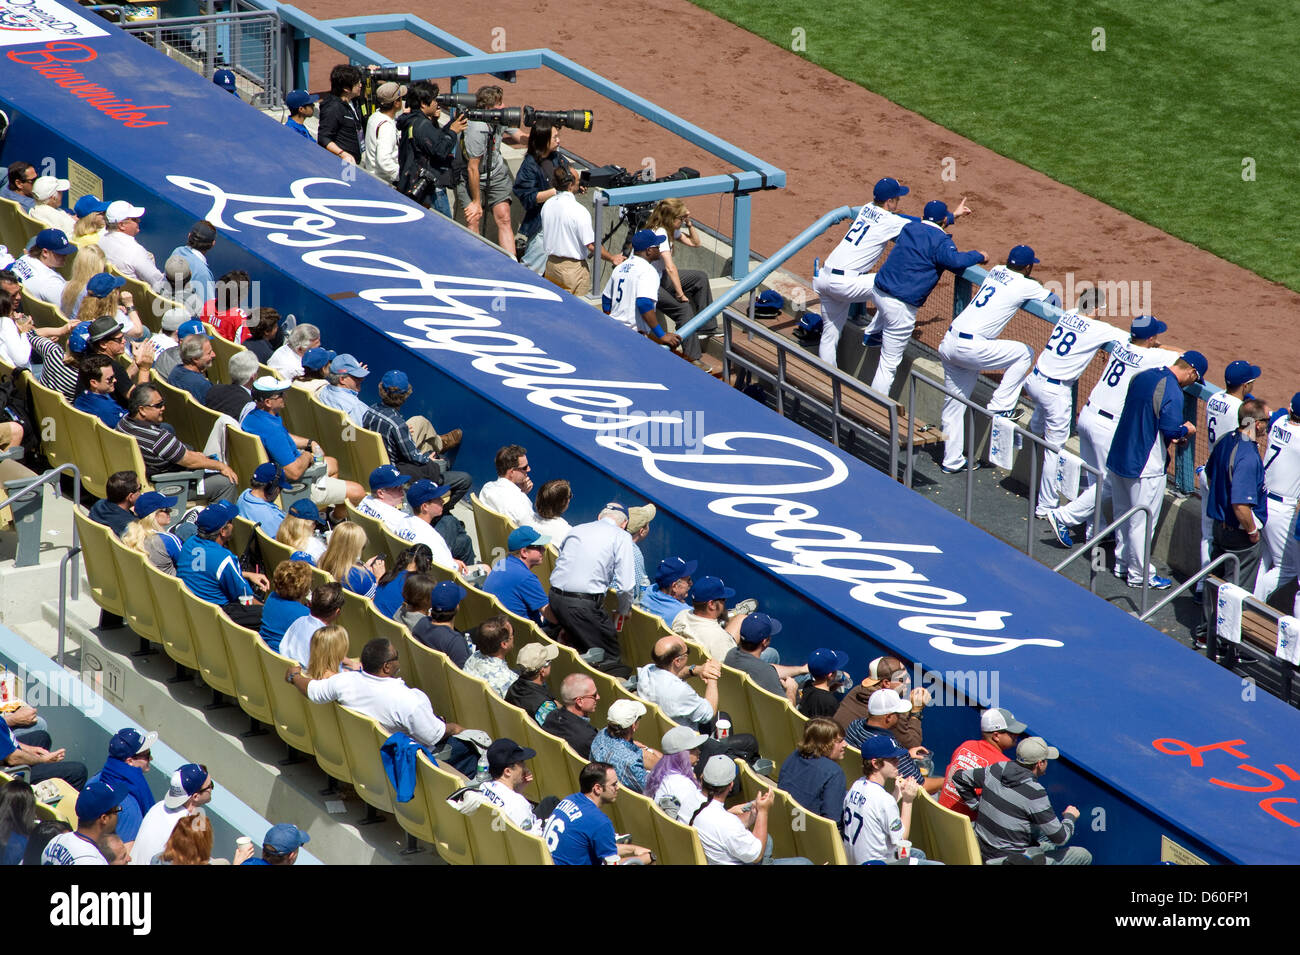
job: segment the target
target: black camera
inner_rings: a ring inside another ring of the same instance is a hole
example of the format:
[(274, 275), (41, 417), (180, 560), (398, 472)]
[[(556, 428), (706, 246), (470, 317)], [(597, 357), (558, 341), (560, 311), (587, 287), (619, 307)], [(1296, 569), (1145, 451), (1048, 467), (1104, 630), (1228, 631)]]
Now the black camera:
[(590, 132), (594, 126), (594, 112), (589, 110), (538, 110), (530, 106), (493, 109), (480, 109), (468, 108), (464, 110), (464, 114), (469, 120), (487, 123), (491, 125), (514, 127), (531, 127), (539, 120), (549, 120), (553, 125), (584, 132)]
[(445, 109), (471, 110), (475, 109), (477, 100), (476, 95), (472, 93), (443, 93), (437, 95), (435, 99), (439, 106)]
[(400, 85), (410, 83), (410, 66), (395, 66), (383, 67), (372, 65), (367, 68), (367, 78), (377, 85), (386, 82), (394, 82)]

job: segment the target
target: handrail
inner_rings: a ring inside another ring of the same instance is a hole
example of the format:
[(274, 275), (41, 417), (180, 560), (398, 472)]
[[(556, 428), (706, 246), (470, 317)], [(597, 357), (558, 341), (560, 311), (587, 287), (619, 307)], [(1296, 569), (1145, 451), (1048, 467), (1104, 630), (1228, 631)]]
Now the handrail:
[[(55, 659), (59, 666), (63, 665), (65, 649), (66, 609), (65, 571), (68, 563), (72, 562), (72, 580), (71, 595), (74, 600), (79, 597), (79, 572), (75, 562), (81, 551), (77, 525), (74, 520), (71, 547), (60, 562), (57, 653)], [(68, 462), (51, 469), (0, 502), (0, 511), (10, 505), (13, 501), (50, 482), (61, 473), (70, 472), (74, 476), (73, 507), (77, 507), (76, 498), (81, 488), (81, 476), (79, 468), (73, 463)]]
[[(1054, 572), (1059, 573), (1082, 554), (1095, 552), (1101, 540), (1115, 530), (1133, 514), (1140, 511), (1145, 515), (1145, 548), (1143, 558), (1143, 579), (1140, 612), (1145, 613), (1150, 576), (1147, 572), (1146, 563), (1150, 557), (1154, 517), (1151, 509), (1144, 505), (1134, 505), (1117, 517), (1108, 525), (1096, 533), (1077, 550), (1063, 561), (1052, 568)], [(1095, 567), (1090, 563), (1089, 590), (1095, 594)]]
[(1240, 569), (1240, 561), (1236, 554), (1229, 551), (1216, 558), (1177, 588), (1169, 593), (1166, 597), (1138, 617), (1140, 621), (1144, 622), (1198, 582), (1203, 580), (1207, 577), (1221, 564), (1231, 560), (1232, 564), (1232, 581), (1233, 585), (1239, 585)]

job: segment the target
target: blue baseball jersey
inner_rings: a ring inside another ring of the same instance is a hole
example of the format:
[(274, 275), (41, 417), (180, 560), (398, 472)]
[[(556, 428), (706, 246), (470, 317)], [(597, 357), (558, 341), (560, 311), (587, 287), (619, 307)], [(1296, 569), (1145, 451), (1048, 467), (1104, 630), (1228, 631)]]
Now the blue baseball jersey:
[(560, 801), (546, 823), (543, 835), (555, 865), (592, 865), (611, 864), (617, 861), (618, 851), (613, 823), (587, 795), (576, 793)]
[(205, 601), (222, 606), (243, 597), (252, 595), (251, 588), (241, 573), (238, 560), (233, 553), (214, 540), (207, 540), (195, 535), (184, 541), (181, 557), (177, 565), (177, 575), (196, 596)]
[(1257, 530), (1267, 521), (1267, 500), (1265, 486), (1265, 469), (1256, 444), (1248, 439), (1243, 440), (1239, 430), (1229, 435), (1222, 436), (1207, 461), (1206, 470), (1209, 486), (1206, 512), (1212, 520), (1220, 521), (1230, 528), (1241, 528), (1233, 506), (1243, 504), (1252, 506)]
[[(1143, 371), (1133, 378), (1128, 391), (1106, 462), (1108, 470), (1121, 477), (1132, 479), (1164, 473), (1166, 466), (1165, 443), (1188, 435), (1183, 416), (1183, 397), (1181, 385), (1171, 369), (1162, 367)], [(1159, 401), (1159, 417), (1156, 413), (1156, 396), (1163, 383), (1163, 391)]]

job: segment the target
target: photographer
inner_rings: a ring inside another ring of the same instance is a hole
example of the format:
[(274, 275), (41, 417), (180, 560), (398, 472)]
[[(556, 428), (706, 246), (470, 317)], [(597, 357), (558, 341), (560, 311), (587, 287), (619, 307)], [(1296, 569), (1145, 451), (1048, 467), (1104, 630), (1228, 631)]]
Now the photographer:
[(361, 95), (362, 74), (359, 68), (348, 64), (339, 64), (332, 69), (330, 75), (331, 92), (320, 100), (317, 143), (344, 161), (356, 164), (362, 159), (364, 126), (359, 112), (353, 101)]
[(546, 269), (546, 255), (543, 242), (542, 212), (544, 204), (558, 193), (552, 182), (554, 173), (561, 168), (568, 170), (569, 166), (566, 158), (558, 152), (560, 129), (547, 119), (537, 120), (529, 132), (527, 151), (514, 182), (513, 192), (520, 200), (524, 213), (518, 232), (528, 242), (520, 262), (539, 275)]
[[(517, 130), (508, 130), (503, 126), (471, 120), (461, 138), (461, 150), (464, 166), (456, 188), (467, 226), (472, 230), (481, 232), (485, 205), (496, 224), (499, 244), (512, 257), (516, 255), (510, 208), (512, 180), (500, 147), (504, 142), (518, 147), (526, 144), (527, 138)], [(503, 95), (502, 87), (489, 85), (476, 90), (476, 109), (496, 109), (501, 107)]]
[(441, 111), (436, 98), (440, 91), (436, 84), (417, 82), (411, 87), (407, 100), (408, 112), (398, 117), (400, 177), (397, 184), (402, 192), (426, 207), (430, 206), (445, 217), (451, 218), (451, 209), (444, 186), (452, 184), (452, 164), (458, 135), (464, 132), (469, 122), (462, 114), (445, 127), (439, 125)]
[[(595, 236), (590, 213), (576, 201), (576, 195), (585, 190), (573, 173), (566, 165), (557, 167), (553, 174), (553, 197), (542, 209), (540, 238), (544, 243), (545, 278), (574, 295), (583, 296), (591, 289), (591, 276), (588, 261), (595, 245)], [(601, 258), (616, 266), (624, 261), (623, 255), (612, 255), (602, 247)]]

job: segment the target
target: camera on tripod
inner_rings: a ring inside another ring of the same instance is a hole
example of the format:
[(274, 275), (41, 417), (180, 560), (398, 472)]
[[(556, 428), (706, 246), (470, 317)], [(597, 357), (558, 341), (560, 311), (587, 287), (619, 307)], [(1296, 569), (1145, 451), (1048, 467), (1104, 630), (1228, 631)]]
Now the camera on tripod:
[(594, 113), (590, 110), (540, 110), (530, 106), (492, 109), (465, 108), (463, 113), (468, 119), (493, 125), (511, 127), (531, 127), (541, 120), (549, 121), (555, 126), (583, 132), (590, 132), (594, 126)]

